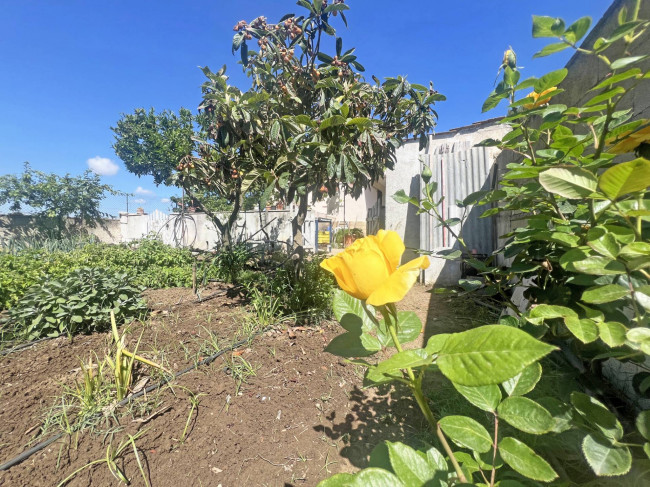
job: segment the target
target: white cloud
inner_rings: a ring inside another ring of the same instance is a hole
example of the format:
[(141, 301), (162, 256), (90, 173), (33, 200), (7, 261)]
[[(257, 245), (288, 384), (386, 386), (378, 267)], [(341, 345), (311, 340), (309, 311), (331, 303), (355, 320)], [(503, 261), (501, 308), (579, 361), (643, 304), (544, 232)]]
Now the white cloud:
[(160, 201), (165, 204), (170, 202), (170, 199), (168, 198), (162, 198)]
[(146, 200), (141, 198), (137, 199), (134, 199), (133, 201), (138, 204), (142, 204), (146, 203)]
[(154, 192), (150, 190), (142, 188), (141, 186), (138, 186), (136, 190), (135, 189), (135, 194), (146, 196), (153, 196), (154, 194)]
[(103, 157), (97, 156), (87, 160), (88, 167), (95, 173), (99, 175), (107, 176), (111, 176), (116, 175), (119, 169), (119, 166), (109, 159)]

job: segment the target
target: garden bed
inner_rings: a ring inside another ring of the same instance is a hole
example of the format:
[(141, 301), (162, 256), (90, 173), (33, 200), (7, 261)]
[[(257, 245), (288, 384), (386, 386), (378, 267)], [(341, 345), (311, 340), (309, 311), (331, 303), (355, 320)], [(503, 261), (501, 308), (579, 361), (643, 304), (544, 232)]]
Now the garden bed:
[[(322, 350), (341, 331), (337, 324), (323, 324), (320, 328), (276, 327), (255, 338), (253, 342), (173, 381), (170, 386), (149, 394), (114, 412), (114, 417), (97, 423), (94, 429), (68, 435), (0, 475), (0, 483), (7, 485), (54, 485), (88, 463), (105, 457), (108, 444), (116, 447), (130, 434), (141, 433), (135, 442), (148, 479), (152, 486), (187, 485), (312, 485), (338, 471), (353, 471), (366, 466), (369, 452), (379, 441), (419, 437), (426, 428), (410, 399), (394, 399), (363, 388), (361, 370)], [(109, 348), (110, 338), (108, 332), (68, 339), (62, 336), (7, 355), (0, 360), (1, 387), (0, 392), (0, 462), (6, 462), (32, 445), (58, 432), (55, 428), (43, 431), (44, 419), (61, 398), (64, 383), (70, 386), (81, 379), (80, 360), (96, 355), (101, 359)], [(214, 338), (222, 349), (247, 334), (245, 305), (236, 292), (223, 286), (216, 286), (203, 292), (203, 297), (215, 293), (220, 296), (198, 304), (190, 290), (177, 288), (146, 292), (147, 301), (153, 311), (148, 322), (131, 324), (127, 344), (133, 345), (143, 332), (139, 353), (175, 372), (195, 363), (214, 350)], [(424, 322), (447, 329), (444, 300), (416, 287), (403, 306), (416, 310)], [(105, 464), (98, 464), (81, 471), (68, 485), (106, 485), (117, 482)], [(131, 445), (115, 461), (136, 486), (144, 484)], [(237, 373), (231, 370), (244, 362), (254, 370), (237, 389)], [(191, 395), (198, 398), (198, 405), (190, 417)], [(152, 373), (148, 386), (161, 378)], [(151, 372), (146, 368), (138, 370), (142, 377)]]

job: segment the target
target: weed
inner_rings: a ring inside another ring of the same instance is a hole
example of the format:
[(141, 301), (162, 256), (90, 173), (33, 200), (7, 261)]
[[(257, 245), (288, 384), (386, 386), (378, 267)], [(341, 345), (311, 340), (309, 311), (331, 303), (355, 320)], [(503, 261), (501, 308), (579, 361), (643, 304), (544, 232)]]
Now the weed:
[(112, 443), (108, 444), (105, 457), (91, 462), (74, 471), (74, 472), (57, 485), (61, 487), (66, 484), (82, 471), (95, 465), (105, 463), (113, 476), (121, 482), (129, 485), (130, 481), (122, 470), (118, 466), (116, 461), (130, 445), (133, 451), (141, 474), (144, 482), (145, 486), (149, 487), (149, 483), (145, 473), (144, 469), (135, 441), (147, 431), (143, 430), (133, 435), (125, 435), (128, 437), (123, 439), (117, 447), (113, 448)]
[(132, 377), (133, 366), (135, 361), (141, 362), (154, 368), (165, 370), (163, 367), (144, 358), (136, 354), (142, 336), (142, 332), (133, 353), (129, 351), (125, 348), (125, 334), (119, 335), (116, 324), (113, 312), (111, 310), (111, 322), (113, 339), (116, 346), (115, 358), (107, 356), (105, 360), (113, 371), (114, 375), (116, 392), (118, 401), (121, 401), (127, 394), (130, 388)]
[(259, 367), (254, 366), (244, 358), (238, 355), (232, 354), (228, 358), (224, 357), (225, 367), (226, 371), (234, 380), (236, 385), (234, 394), (239, 396), (242, 384), (246, 384), (250, 377), (256, 376), (256, 372)]

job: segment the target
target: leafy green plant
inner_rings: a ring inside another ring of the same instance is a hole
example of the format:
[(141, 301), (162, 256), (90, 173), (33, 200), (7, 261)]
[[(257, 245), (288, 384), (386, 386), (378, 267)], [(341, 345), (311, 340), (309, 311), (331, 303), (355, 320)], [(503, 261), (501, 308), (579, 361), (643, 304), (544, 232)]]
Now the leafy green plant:
[(237, 283), (241, 272), (245, 269), (247, 263), (252, 256), (251, 252), (246, 244), (238, 244), (221, 248), (213, 259), (211, 265), (215, 267), (217, 275), (228, 282)]
[(343, 228), (336, 231), (333, 237), (333, 241), (337, 246), (341, 247), (344, 245), (346, 237), (350, 235), (354, 239), (363, 238), (364, 234), (362, 230), (358, 228), (353, 228), (349, 229)]
[[(580, 106), (568, 106), (561, 96), (568, 69), (556, 70), (544, 76), (521, 81), (514, 51), (507, 51), (502, 68), (504, 76), (483, 106), (487, 111), (505, 99), (509, 104), (508, 116), (502, 119), (512, 130), (500, 140), (485, 140), (480, 145), (495, 146), (517, 157), (508, 164), (497, 189), (470, 194), (461, 204), (467, 209), (474, 205), (489, 207), (483, 217), (518, 215), (520, 224), (504, 236), (506, 243), (484, 262), (466, 255), (461, 221), (442, 219), (436, 184), (426, 166), (421, 173), (425, 186), (421, 200), (410, 198), (402, 191), (394, 199), (417, 206), (419, 211), (429, 213), (457, 239), (461, 250), (437, 252), (434, 257), (464, 260), (479, 276), (459, 282), (463, 290), (501, 297), (511, 313), (498, 325), (523, 330), (536, 338), (558, 345), (582, 362), (587, 374), (618, 362), (638, 372), (632, 382), (641, 394), (649, 388), (645, 363), (649, 354), (650, 282), (650, 237), (648, 187), (650, 183), (650, 119), (635, 119), (632, 110), (622, 108), (636, 88), (650, 77), (642, 68), (645, 56), (630, 56), (631, 46), (646, 34), (650, 22), (638, 18), (641, 2), (637, 0), (632, 9), (620, 9), (617, 26), (610, 36), (598, 38), (592, 46), (580, 46), (580, 52), (606, 67), (608, 75), (591, 87), (585, 86), (586, 99)], [(643, 410), (635, 418), (623, 417), (598, 398), (575, 390), (566, 401), (550, 401), (533, 404), (523, 396), (540, 377), (542, 369), (528, 368), (501, 386), (511, 397), (497, 401), (497, 389), (484, 389), (479, 395), (458, 389), (470, 402), (483, 409), (489, 404), (493, 416), (530, 435), (557, 432), (557, 428), (573, 431), (586, 461), (596, 476), (617, 476), (629, 473), (635, 461), (642, 465), (650, 455), (649, 411)], [(553, 38), (557, 41), (536, 54), (541, 57), (576, 45), (590, 27), (590, 18), (582, 18), (567, 27), (563, 19), (533, 17), (533, 36)], [(517, 438), (502, 438), (498, 443), (500, 458), (514, 470), (530, 478), (546, 481), (541, 464)], [(512, 294), (515, 288), (523, 290), (524, 301), (513, 301)], [(481, 454), (480, 443), (465, 445)], [(533, 89), (531, 93), (518, 98), (519, 91)], [(619, 388), (625, 378), (617, 378)]]
[(58, 336), (64, 334), (71, 337), (79, 333), (88, 333), (105, 330), (110, 326), (110, 313), (114, 312), (120, 321), (139, 317), (146, 313), (147, 308), (140, 296), (141, 289), (130, 284), (127, 274), (112, 274), (103, 269), (91, 268), (82, 268), (73, 271), (64, 278), (47, 280), (41, 285), (32, 286), (9, 312), (4, 325), (14, 336), (29, 339)]

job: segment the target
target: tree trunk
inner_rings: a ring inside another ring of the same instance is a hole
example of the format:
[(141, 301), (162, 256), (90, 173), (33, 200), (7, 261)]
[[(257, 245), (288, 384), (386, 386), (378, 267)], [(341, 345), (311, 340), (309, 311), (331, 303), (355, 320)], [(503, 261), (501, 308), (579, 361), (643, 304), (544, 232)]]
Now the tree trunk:
[(303, 194), (298, 196), (298, 211), (292, 222), (293, 243), (292, 254), (292, 258), (295, 263), (296, 275), (300, 274), (305, 255), (304, 238), (302, 228), (307, 216), (308, 204), (308, 194)]
[(233, 229), (236, 223), (241, 207), (241, 202), (242, 198), (241, 191), (241, 185), (239, 185), (236, 190), (236, 196), (231, 213), (225, 222), (222, 221), (217, 214), (211, 211), (204, 206), (199, 198), (195, 197), (190, 189), (186, 186), (185, 190), (189, 197), (193, 199), (197, 204), (198, 208), (206, 214), (211, 220), (222, 236), (223, 244), (224, 248), (230, 248), (234, 245), (233, 236)]

